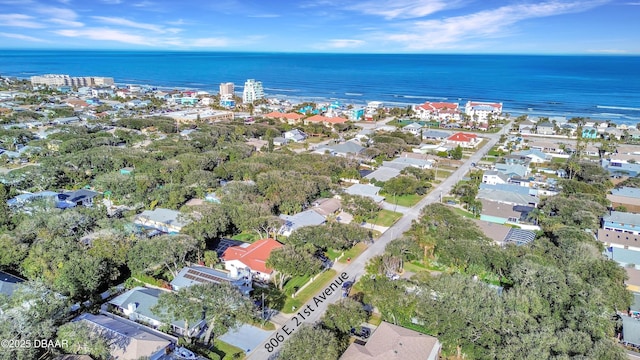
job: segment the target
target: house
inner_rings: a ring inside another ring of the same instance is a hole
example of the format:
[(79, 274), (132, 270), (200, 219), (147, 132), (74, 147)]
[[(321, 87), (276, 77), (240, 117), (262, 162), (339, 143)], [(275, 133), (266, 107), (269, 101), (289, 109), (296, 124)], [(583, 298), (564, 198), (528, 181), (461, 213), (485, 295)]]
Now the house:
[(252, 276), (251, 272), (240, 268), (240, 272), (233, 273), (203, 266), (193, 265), (188, 267), (183, 268), (170, 283), (173, 290), (178, 291), (183, 288), (189, 287), (193, 285), (202, 284), (218, 284), (225, 283), (235, 286), (243, 295), (249, 295), (252, 290)]
[(598, 132), (596, 128), (592, 127), (586, 127), (586, 126), (582, 128), (582, 130), (581, 137), (587, 139), (596, 139), (598, 136)]
[(484, 171), (482, 179), (482, 183), (487, 184), (506, 184), (509, 182), (510, 178), (509, 176), (505, 174), (494, 170)]
[(495, 170), (502, 173), (507, 175), (510, 177), (519, 177), (523, 178), (529, 175), (529, 168), (523, 165), (516, 164), (512, 164), (496, 163), (495, 166)]
[(431, 119), (435, 118), (443, 120), (460, 120), (460, 114), (459, 107), (458, 103), (434, 102), (436, 103), (428, 102), (423, 103), (425, 104), (417, 105), (413, 105), (413, 110), (416, 115), (422, 119)]
[(640, 265), (640, 214), (615, 211), (611, 211), (610, 214), (603, 216), (600, 228), (597, 235), (599, 241), (603, 242), (607, 246), (612, 254), (614, 260), (624, 265), (632, 264), (636, 265)]
[(526, 207), (495, 201), (489, 198), (479, 198), (482, 205), (482, 209), (480, 217), (480, 221), (484, 221), (499, 224), (511, 223), (516, 224), (526, 220), (529, 212), (534, 208), (532, 207)]
[(20, 207), (25, 205), (30, 202), (40, 200), (44, 200), (57, 201), (59, 193), (51, 191), (40, 191), (42, 192), (30, 193), (24, 193), (17, 196), (8, 200), (7, 203), (10, 207)]
[(56, 208), (69, 208), (77, 206), (82, 206), (89, 207), (93, 206), (93, 199), (99, 194), (96, 192), (84, 189), (74, 191), (62, 193), (58, 195), (58, 199), (56, 203)]
[(548, 121), (544, 121), (538, 124), (537, 123), (536, 130), (537, 134), (546, 135), (554, 135), (555, 133), (555, 128), (553, 124)]
[(381, 360), (398, 359), (416, 359), (435, 360), (439, 359), (441, 344), (437, 338), (395, 325), (386, 322), (382, 322), (364, 345), (358, 342), (352, 343), (342, 355), (339, 360), (362, 360), (377, 359)]
[(480, 122), (487, 122), (489, 117), (489, 116), (498, 117), (502, 112), (503, 103), (480, 102), (468, 101), (465, 106), (465, 114), (475, 121)]
[(274, 270), (266, 267), (266, 262), (273, 250), (282, 247), (282, 244), (271, 238), (259, 240), (251, 244), (246, 243), (241, 245), (228, 247), (223, 253), (222, 258), (226, 269), (232, 273), (238, 273), (244, 269), (248, 268), (255, 278), (265, 281), (269, 281)]
[(284, 133), (284, 138), (290, 141), (298, 143), (298, 142), (302, 142), (308, 137), (305, 133), (298, 129), (294, 129)]
[(619, 160), (611, 158), (607, 159), (601, 159), (601, 166), (606, 170), (610, 172), (612, 176), (617, 175), (626, 175), (632, 177), (634, 177), (640, 174), (640, 163), (625, 161), (627, 160)]
[(403, 170), (407, 167), (414, 167), (420, 169), (431, 169), (435, 163), (435, 161), (431, 159), (413, 157), (406, 153), (404, 153), (404, 156), (400, 156), (390, 161), (383, 161), (383, 167), (391, 167), (399, 170)]
[(538, 164), (547, 162), (551, 160), (551, 156), (542, 152), (542, 151), (535, 149), (528, 149), (530, 150), (525, 150), (517, 152), (514, 153), (514, 155), (524, 156), (530, 159), (531, 159), (531, 163), (535, 163)]
[(402, 128), (403, 133), (404, 132), (408, 132), (414, 135), (419, 136), (423, 128), (423, 126), (421, 124), (414, 122), (412, 123), (411, 123)]
[(156, 230), (165, 233), (179, 233), (184, 226), (188, 225), (191, 221), (182, 217), (181, 213), (178, 211), (162, 208), (157, 208), (153, 210), (145, 210), (134, 218), (134, 223), (146, 229)]
[(443, 131), (433, 130), (422, 131), (422, 139), (426, 140), (430, 140), (441, 141), (449, 137), (452, 134)]
[(355, 184), (344, 190), (346, 191), (344, 192), (350, 195), (355, 195), (367, 197), (371, 198), (374, 202), (378, 203), (382, 202), (385, 198), (379, 195), (378, 194), (381, 188), (370, 184)]
[(2, 271), (0, 271), (0, 296), (12, 297), (11, 296), (24, 280), (22, 279)]
[(494, 185), (486, 184), (481, 184), (483, 185), (479, 190), (477, 196), (478, 199), (485, 199), (501, 203), (512, 205), (517, 205), (535, 207), (539, 204), (540, 200), (536, 195), (531, 194), (529, 188), (510, 184), (498, 184)]
[(342, 205), (340, 199), (336, 198), (322, 198), (315, 200), (312, 204), (311, 210), (316, 212), (322, 216), (326, 218), (333, 215), (337, 214), (340, 210)]
[(519, 246), (531, 243), (535, 238), (535, 232), (512, 227), (512, 226), (505, 225), (487, 221), (483, 221), (475, 219), (472, 220), (488, 238), (492, 239), (497, 244), (501, 246), (506, 245), (511, 243)]
[(283, 225), (279, 230), (279, 234), (286, 236), (290, 236), (292, 232), (300, 228), (307, 226), (314, 226), (324, 224), (326, 220), (323, 216), (316, 212), (312, 210), (306, 210), (293, 215), (280, 214), (279, 218), (285, 221)]
[(283, 137), (276, 137), (272, 139), (272, 141), (274, 146), (281, 146), (286, 145), (289, 141), (289, 140)]
[(454, 146), (452, 147), (460, 146), (463, 148), (474, 148), (480, 143), (480, 139), (475, 134), (459, 132), (450, 136), (446, 139), (446, 143)]
[(400, 175), (400, 169), (395, 168), (393, 167), (381, 166), (374, 171), (363, 177), (366, 179), (371, 180), (381, 181), (385, 182)]
[[(141, 322), (155, 329), (165, 325), (160, 314), (151, 310), (158, 302), (160, 295), (167, 292), (166, 290), (142, 287), (136, 287), (112, 299), (108, 303), (112, 310), (122, 314), (132, 321)], [(169, 325), (172, 332), (182, 335), (196, 336), (202, 329), (204, 325), (204, 321), (197, 322), (193, 324), (189, 324), (189, 330), (185, 329), (185, 324), (184, 320), (174, 320)]]
[(110, 350), (110, 354), (113, 359), (126, 360), (137, 360), (141, 358), (152, 360), (157, 360), (163, 358), (177, 342), (177, 339), (159, 332), (148, 329), (133, 322), (113, 316), (101, 315), (95, 315), (88, 313), (84, 313), (74, 320), (86, 323), (91, 331), (107, 339)]
[(628, 187), (623, 187), (621, 188), (613, 189), (610, 194), (607, 195), (607, 199), (611, 202), (611, 207), (613, 208), (624, 207), (627, 211), (631, 212), (640, 213), (640, 189), (636, 188)]
[(532, 133), (535, 128), (535, 123), (531, 121), (527, 120), (525, 120), (518, 125), (518, 132), (522, 134), (527, 134)]
[(354, 139), (339, 144), (333, 145), (326, 145), (318, 147), (314, 152), (318, 153), (323, 154), (327, 152), (334, 156), (343, 156), (341, 157), (355, 156), (359, 155), (365, 148), (359, 143), (359, 141)]

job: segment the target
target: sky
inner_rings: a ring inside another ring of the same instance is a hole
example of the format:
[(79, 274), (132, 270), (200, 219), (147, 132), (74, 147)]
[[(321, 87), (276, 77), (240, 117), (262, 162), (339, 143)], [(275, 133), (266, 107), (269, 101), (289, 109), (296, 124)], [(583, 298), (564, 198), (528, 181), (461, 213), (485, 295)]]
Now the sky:
[(0, 49), (103, 49), (136, 50), (305, 52), (383, 53), (496, 53), (547, 54), (640, 54), (640, 0), (182, 0), (0, 0)]

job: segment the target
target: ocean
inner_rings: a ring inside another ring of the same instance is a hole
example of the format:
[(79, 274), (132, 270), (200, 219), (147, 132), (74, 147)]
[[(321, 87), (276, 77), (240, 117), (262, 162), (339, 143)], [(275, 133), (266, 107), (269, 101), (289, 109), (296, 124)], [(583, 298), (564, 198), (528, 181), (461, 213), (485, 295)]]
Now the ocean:
[(640, 123), (640, 56), (559, 56), (394, 54), (318, 54), (284, 53), (194, 52), (81, 51), (37, 50), (2, 50), (0, 54), (0, 75), (24, 78), (49, 73), (60, 73), (75, 76), (112, 76), (117, 84), (140, 84), (168, 88), (186, 88), (217, 92), (220, 82), (233, 82), (240, 92), (246, 79), (252, 78), (263, 82), (267, 97), (289, 98), (293, 101), (337, 101), (354, 104), (364, 104), (369, 101), (381, 101), (390, 106), (403, 106), (431, 101), (459, 102), (462, 107), (467, 100), (504, 102), (504, 111), (513, 115), (528, 114), (540, 116), (579, 116), (630, 124)]

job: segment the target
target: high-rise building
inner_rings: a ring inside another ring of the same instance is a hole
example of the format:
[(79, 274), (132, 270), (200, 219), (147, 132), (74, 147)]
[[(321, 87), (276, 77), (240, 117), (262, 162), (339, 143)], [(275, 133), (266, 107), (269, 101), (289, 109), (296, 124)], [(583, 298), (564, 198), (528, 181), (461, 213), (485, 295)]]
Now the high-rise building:
[(243, 97), (243, 103), (252, 103), (256, 100), (264, 98), (264, 93), (263, 89), (262, 82), (252, 79), (248, 79), (244, 84)]
[(114, 84), (113, 78), (109, 77), (70, 77), (69, 75), (61, 74), (47, 74), (40, 76), (32, 76), (31, 81), (32, 85), (61, 86), (75, 86), (79, 87), (88, 86), (109, 86)]
[(228, 83), (221, 83), (219, 89), (220, 96), (222, 97), (230, 95), (233, 96), (234, 94), (234, 83), (230, 82), (226, 82)]

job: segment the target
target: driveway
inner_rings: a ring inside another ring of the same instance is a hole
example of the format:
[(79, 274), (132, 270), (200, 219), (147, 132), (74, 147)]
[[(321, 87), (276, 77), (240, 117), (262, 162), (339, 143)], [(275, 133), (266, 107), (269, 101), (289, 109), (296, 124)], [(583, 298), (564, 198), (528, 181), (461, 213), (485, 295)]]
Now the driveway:
[(225, 334), (219, 337), (220, 340), (237, 347), (248, 353), (267, 339), (271, 335), (273, 331), (266, 331), (252, 325), (244, 324), (235, 330), (231, 330)]

